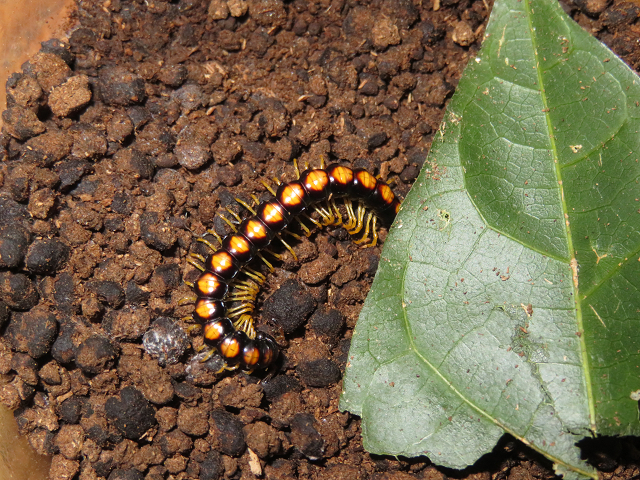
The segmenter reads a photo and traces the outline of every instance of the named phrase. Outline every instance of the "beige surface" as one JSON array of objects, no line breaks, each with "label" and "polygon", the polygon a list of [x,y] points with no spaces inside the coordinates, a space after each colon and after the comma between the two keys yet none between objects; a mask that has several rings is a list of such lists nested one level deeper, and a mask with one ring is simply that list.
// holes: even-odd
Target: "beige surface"
[{"label": "beige surface", "polygon": [[69,25],[68,17],[70,9],[74,6],[74,0],[0,0],[0,112],[6,108],[5,83],[7,78],[11,73],[20,71],[20,67],[28,58],[39,50],[41,41],[45,41],[53,37],[62,38]]},{"label": "beige surface", "polygon": [[31,449],[26,437],[21,437],[18,433],[16,424],[12,412],[3,407],[0,407],[0,480],[46,480],[48,476],[50,457],[43,457],[38,455]]},{"label": "beige surface", "polygon": [[[6,108],[5,81],[11,73],[20,71],[20,67],[28,58],[39,50],[41,42],[54,37],[64,39],[64,32],[69,28],[68,14],[74,3],[73,0],[0,0],[0,112]],[[30,447],[26,438],[19,436],[12,412],[0,406],[0,480],[47,480],[50,458],[38,456]]]}]

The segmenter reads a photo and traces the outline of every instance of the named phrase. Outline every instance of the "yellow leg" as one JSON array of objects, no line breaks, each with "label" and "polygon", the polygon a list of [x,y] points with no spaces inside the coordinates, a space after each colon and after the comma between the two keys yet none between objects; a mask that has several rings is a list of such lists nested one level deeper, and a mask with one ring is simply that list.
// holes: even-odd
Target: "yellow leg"
[{"label": "yellow leg", "polygon": [[350,231],[354,229],[357,225],[357,218],[353,210],[353,206],[350,200],[346,199],[344,203],[347,213],[348,222],[344,224],[344,228],[351,233]]},{"label": "yellow leg", "polygon": [[274,270],[274,268],[272,264],[264,258],[264,256],[260,253],[259,252],[258,256],[267,266],[272,273]]},{"label": "yellow leg", "polygon": [[[324,226],[322,223],[314,219],[307,214],[304,214],[305,218],[311,222],[319,228],[323,228],[321,227]],[[317,211],[318,211],[317,207],[316,210]]]},{"label": "yellow leg", "polygon": [[190,325],[186,328],[187,333],[190,333],[201,328],[200,325],[194,324]]},{"label": "yellow leg", "polygon": [[279,254],[270,249],[264,249],[264,252],[268,253],[274,257],[275,258],[279,260],[283,257]]},{"label": "yellow leg", "polygon": [[305,236],[308,237],[311,235],[311,232],[307,226],[298,218],[296,218],[296,219],[305,233]]},{"label": "yellow leg", "polygon": [[249,211],[253,215],[257,214],[256,213],[252,206],[251,206],[240,198],[235,198],[235,201],[241,205]]},{"label": "yellow leg", "polygon": [[377,243],[378,238],[377,225],[377,218],[374,214],[373,218],[372,227],[372,238],[371,242],[363,246],[367,247],[372,247],[376,245]]},{"label": "yellow leg", "polygon": [[360,244],[368,241],[369,239],[370,226],[372,219],[374,216],[372,212],[369,212],[365,223],[365,230],[363,236],[358,240],[354,241],[355,244]]},{"label": "yellow leg", "polygon": [[266,181],[262,180],[261,181],[261,182],[270,193],[274,196],[276,196],[276,192]]},{"label": "yellow leg", "polygon": [[331,199],[328,203],[330,212],[332,212],[332,214],[335,218],[335,219],[332,223],[332,225],[339,226],[343,224],[343,219],[341,214],[337,205],[333,199]]},{"label": "yellow leg", "polygon": [[[206,232],[215,237],[219,244],[223,243],[222,242],[222,238],[213,230],[209,228]],[[216,250],[215,248],[214,250]]]},{"label": "yellow leg", "polygon": [[243,222],[242,221],[241,217],[228,207],[226,207],[227,212],[233,216],[236,220],[239,223]]},{"label": "yellow leg", "polygon": [[204,267],[198,262],[192,258],[188,257],[187,260],[187,262],[196,268],[203,272],[205,271]]},{"label": "yellow leg", "polygon": [[[321,218],[321,222],[313,222],[317,224],[315,225],[321,226],[325,226],[333,224],[332,219],[332,215],[323,207],[319,207],[317,206],[313,208],[318,214]],[[311,221],[315,221],[312,218]]]},{"label": "yellow leg", "polygon": [[[291,246],[286,243],[279,235],[278,238],[280,241],[287,249],[292,255],[294,259],[294,261],[297,261],[298,259],[297,255],[295,253],[291,247]],[[301,239],[300,237],[294,234],[290,233],[293,236],[299,238],[297,239]]]},{"label": "yellow leg", "polygon": [[358,205],[357,214],[357,221],[355,226],[350,229],[347,229],[349,234],[351,235],[355,235],[361,231],[364,225],[364,215],[366,211],[366,210],[362,204],[361,203]]},{"label": "yellow leg", "polygon": [[[205,238],[201,237],[200,237],[196,239],[196,241],[204,244],[213,252],[217,251],[218,248],[213,245],[210,241]],[[202,260],[203,262],[205,261],[203,260]]]},{"label": "yellow leg", "polygon": [[256,335],[255,330],[253,326],[254,322],[253,318],[249,315],[244,314],[235,323],[234,321],[234,326],[237,330],[241,330],[245,332],[250,339],[254,339]]},{"label": "yellow leg", "polygon": [[294,158],[293,162],[295,171],[296,173],[296,178],[299,179],[300,177],[300,172],[298,164],[297,158]]},{"label": "yellow leg", "polygon": [[194,258],[204,263],[205,261],[205,257],[199,254],[194,253],[190,253],[190,257],[193,258]]},{"label": "yellow leg", "polygon": [[227,223],[232,230],[233,232],[237,232],[237,228],[235,224],[225,217],[225,216],[221,214],[217,215],[226,223]]},{"label": "yellow leg", "polygon": [[180,306],[194,303],[197,299],[197,296],[193,295],[189,295],[189,296],[182,297],[179,301],[178,299],[177,305]]}]

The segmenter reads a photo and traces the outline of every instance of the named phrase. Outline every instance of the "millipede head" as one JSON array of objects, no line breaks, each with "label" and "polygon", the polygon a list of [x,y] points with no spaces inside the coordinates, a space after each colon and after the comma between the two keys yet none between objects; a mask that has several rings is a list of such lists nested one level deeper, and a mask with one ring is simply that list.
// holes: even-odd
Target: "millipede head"
[{"label": "millipede head", "polygon": [[204,298],[218,300],[222,300],[225,296],[228,290],[228,285],[219,275],[209,272],[205,272],[198,278],[194,284],[194,291],[199,298]]},{"label": "millipede head", "polygon": [[279,348],[274,338],[263,332],[257,332],[255,340],[260,352],[260,359],[256,366],[258,368],[266,368],[273,364],[276,361],[279,354]]},{"label": "millipede head", "polygon": [[332,164],[327,167],[326,171],[329,178],[331,193],[335,196],[345,196],[350,194],[354,179],[354,172],[351,168],[339,165],[340,164]]},{"label": "millipede head", "polygon": [[244,264],[248,263],[254,256],[256,251],[251,242],[244,236],[238,233],[236,234],[227,235],[223,240],[221,249],[226,251],[232,255],[239,263]]},{"label": "millipede head", "polygon": [[382,210],[376,212],[376,214],[380,219],[386,226],[391,226],[396,216],[400,209],[401,203],[397,197],[386,207]]},{"label": "millipede head", "polygon": [[192,316],[194,321],[200,324],[204,324],[220,318],[225,315],[225,306],[223,302],[219,300],[214,300],[205,298],[201,298],[195,301],[195,308]]},{"label": "millipede head", "polygon": [[325,170],[317,169],[307,170],[301,174],[300,181],[311,200],[318,202],[326,200],[330,194],[330,182],[328,174]]},{"label": "millipede head", "polygon": [[242,222],[238,230],[238,232],[248,239],[257,250],[260,250],[268,246],[275,234],[273,230],[269,228],[259,219],[255,217],[251,217]]},{"label": "millipede head", "polygon": [[244,346],[242,354],[242,359],[241,368],[245,370],[252,370],[259,366],[261,358],[261,354],[260,350],[259,343],[253,340],[249,340]]},{"label": "millipede head", "polygon": [[363,199],[367,199],[376,192],[378,181],[371,173],[364,169],[354,169],[354,179],[351,194],[354,198]]},{"label": "millipede head", "polygon": [[230,253],[224,250],[218,250],[218,251],[208,256],[204,262],[206,271],[214,273],[218,275],[225,280],[228,281],[234,278],[239,271],[239,267],[238,263]]},{"label": "millipede head", "polygon": [[295,181],[280,185],[276,193],[276,198],[279,202],[286,210],[291,215],[296,215],[303,212],[310,201],[311,200],[300,181]]},{"label": "millipede head", "polygon": [[236,330],[231,334],[222,339],[218,346],[219,352],[228,365],[235,365],[242,362],[244,349],[246,345],[251,341],[244,331]]},{"label": "millipede head", "polygon": [[285,229],[291,220],[291,216],[283,206],[276,199],[271,201],[265,202],[258,207],[256,215],[261,221],[275,233],[280,232]]},{"label": "millipede head", "polygon": [[204,324],[203,333],[205,343],[213,347],[217,347],[224,339],[232,335],[235,331],[232,321],[228,318],[220,318]]}]

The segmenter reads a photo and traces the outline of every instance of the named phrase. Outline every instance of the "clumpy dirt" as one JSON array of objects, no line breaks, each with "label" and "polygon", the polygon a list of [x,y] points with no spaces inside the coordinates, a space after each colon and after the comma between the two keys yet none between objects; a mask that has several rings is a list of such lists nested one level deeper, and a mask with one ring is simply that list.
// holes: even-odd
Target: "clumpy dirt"
[{"label": "clumpy dirt", "polygon": [[[408,459],[369,455],[362,448],[359,418],[338,411],[338,399],[352,330],[378,264],[379,248],[359,249],[342,228],[325,229],[292,244],[298,260],[284,250],[257,301],[257,321],[277,337],[283,349],[283,364],[276,375],[264,382],[265,373],[218,373],[193,357],[202,343],[198,329],[188,329],[190,306],[178,303],[190,290],[182,281],[198,274],[185,260],[189,252],[207,252],[194,238],[213,228],[223,235],[229,230],[218,215],[228,207],[246,215],[233,198],[265,197],[264,178],[294,179],[293,158],[318,166],[321,158],[367,168],[394,184],[395,192],[404,197],[423,164],[447,103],[466,64],[479,48],[491,5],[483,1],[339,0],[144,0],[78,1],[77,24],[67,43],[52,40],[7,82],[8,109],[3,113],[0,179],[0,402],[14,410],[19,428],[38,452],[53,456],[50,479],[311,479],[442,480],[452,478],[517,480],[554,477],[550,463],[508,436],[474,466],[461,472],[438,468],[426,458]],[[632,2],[578,1],[563,5],[583,27],[597,35],[636,69],[640,66],[638,6]],[[585,452],[605,479],[637,477],[640,454],[637,439],[586,443]]]}]

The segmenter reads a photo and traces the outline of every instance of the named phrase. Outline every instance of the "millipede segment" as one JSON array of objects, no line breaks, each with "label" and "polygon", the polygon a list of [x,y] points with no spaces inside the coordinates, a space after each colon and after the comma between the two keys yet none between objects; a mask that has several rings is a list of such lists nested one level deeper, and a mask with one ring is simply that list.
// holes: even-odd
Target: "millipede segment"
[{"label": "millipede segment", "polygon": [[[287,229],[295,219],[308,236],[311,232],[302,220],[308,220],[318,226],[342,225],[352,236],[365,230],[363,236],[356,243],[368,242],[367,247],[377,243],[377,219],[389,226],[399,210],[400,202],[386,182],[378,179],[365,169],[353,169],[335,163],[325,168],[307,169],[298,175],[298,180],[278,185],[276,192],[265,183],[274,198],[261,203],[254,208],[244,202],[238,201],[253,214],[244,220],[230,210],[237,224],[222,216],[234,231],[222,238],[213,231],[207,230],[220,242],[220,248],[216,249],[208,240],[199,239],[214,252],[206,257],[192,253],[188,261],[202,272],[196,281],[191,285],[195,294],[185,300],[195,302],[195,309],[192,315],[193,321],[202,326],[205,348],[218,352],[227,365],[222,368],[230,370],[238,368],[249,371],[270,366],[277,358],[279,351],[276,341],[265,333],[254,330],[253,313],[255,300],[266,277],[258,271],[247,266],[257,256],[272,270],[274,269],[261,253],[268,252],[276,258],[280,256],[268,248],[276,238],[296,257],[292,249],[282,238],[283,232],[298,238],[300,237]],[[347,218],[345,222],[336,200],[342,199]],[[318,214],[315,219],[309,215],[313,210]],[[240,304],[229,308],[230,303]]]}]

